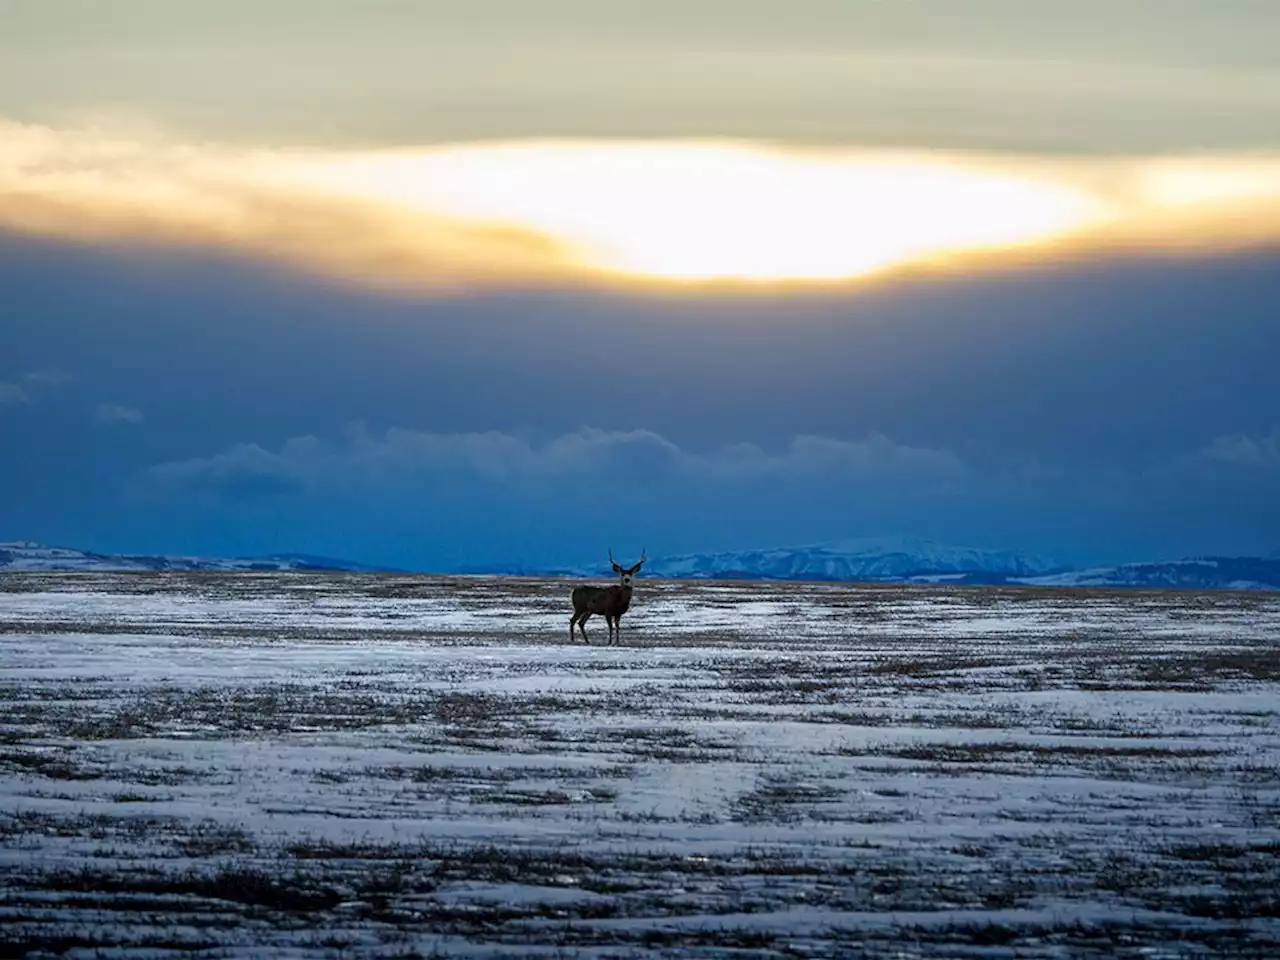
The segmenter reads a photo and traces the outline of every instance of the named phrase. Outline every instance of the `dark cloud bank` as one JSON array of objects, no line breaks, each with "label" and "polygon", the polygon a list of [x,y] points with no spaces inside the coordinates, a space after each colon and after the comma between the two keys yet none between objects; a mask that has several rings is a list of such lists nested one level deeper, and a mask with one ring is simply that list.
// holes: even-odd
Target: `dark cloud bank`
[{"label": "dark cloud bank", "polygon": [[228,258],[137,249],[107,251],[9,238],[0,241],[4,318],[0,325],[0,533],[106,549],[235,553],[304,550],[432,569],[493,560],[558,561],[593,556],[610,543],[675,552],[904,532],[981,546],[1022,547],[1082,563],[1210,552],[1267,552],[1280,544],[1280,254],[1266,253],[1170,262],[1069,263],[960,278],[921,278],[835,294],[729,298],[516,292],[401,300],[278,273]]}]

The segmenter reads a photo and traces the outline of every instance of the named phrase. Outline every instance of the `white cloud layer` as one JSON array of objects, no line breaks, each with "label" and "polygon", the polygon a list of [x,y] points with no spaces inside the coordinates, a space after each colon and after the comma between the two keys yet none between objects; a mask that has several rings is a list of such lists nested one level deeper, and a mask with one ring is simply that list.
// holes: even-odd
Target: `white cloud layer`
[{"label": "white cloud layer", "polygon": [[[1280,470],[1280,433],[1273,433],[1269,436],[1257,438],[1241,435],[1222,436],[1216,439],[1202,450],[1200,455],[1203,459],[1247,469]],[[1280,489],[1276,494],[1280,498]]]},{"label": "white cloud layer", "polygon": [[107,425],[114,424],[140,424],[145,418],[141,411],[133,407],[116,404],[103,404],[95,407],[94,418],[96,422]]},{"label": "white cloud layer", "polygon": [[797,509],[872,519],[884,510],[897,516],[956,515],[956,511],[1098,509],[1120,516],[1161,503],[1193,511],[1195,503],[1226,498],[1244,510],[1280,510],[1280,432],[1265,436],[1222,436],[1196,450],[1141,467],[985,461],[961,457],[951,450],[903,444],[875,432],[855,441],[801,434],[777,450],[742,442],[705,450],[688,450],[649,430],[613,431],[585,428],[538,443],[503,432],[443,433],[396,428],[377,435],[355,428],[339,443],[308,436],[292,438],[275,449],[243,443],[213,455],[153,465],[140,477],[135,492],[174,504],[196,500],[210,505],[282,500],[305,504],[348,502],[366,507],[440,510],[442,504],[469,504],[482,511],[515,509],[515,503],[561,507],[575,503],[627,513],[632,503],[645,500],[653,516],[701,503],[720,512],[767,502],[775,513]]},{"label": "white cloud layer", "polygon": [[0,405],[7,404],[24,404],[30,402],[30,398],[27,393],[19,384],[7,381],[0,381]]},{"label": "white cloud layer", "polygon": [[665,483],[696,484],[826,482],[846,484],[853,495],[861,483],[920,493],[943,493],[967,479],[970,469],[949,451],[899,444],[877,433],[856,441],[801,435],[780,451],[767,451],[753,444],[735,444],[703,452],[687,450],[646,429],[622,432],[585,428],[538,444],[506,433],[434,433],[396,428],[378,436],[355,430],[343,444],[330,444],[311,436],[290,439],[274,452],[256,444],[242,444],[212,456],[160,464],[150,469],[145,480],[153,490],[186,491],[236,495],[350,489],[406,488],[452,480],[498,484],[527,489],[616,482],[619,492]]}]

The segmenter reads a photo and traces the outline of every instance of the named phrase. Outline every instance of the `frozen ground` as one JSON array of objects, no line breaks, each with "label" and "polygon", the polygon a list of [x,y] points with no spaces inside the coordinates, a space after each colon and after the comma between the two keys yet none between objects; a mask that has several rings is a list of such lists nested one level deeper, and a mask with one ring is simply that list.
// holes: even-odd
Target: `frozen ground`
[{"label": "frozen ground", "polygon": [[1280,595],[641,582],[618,647],[567,642],[569,583],[354,575],[28,574],[0,577],[0,955],[289,957],[574,956],[1278,956],[1280,939]]}]

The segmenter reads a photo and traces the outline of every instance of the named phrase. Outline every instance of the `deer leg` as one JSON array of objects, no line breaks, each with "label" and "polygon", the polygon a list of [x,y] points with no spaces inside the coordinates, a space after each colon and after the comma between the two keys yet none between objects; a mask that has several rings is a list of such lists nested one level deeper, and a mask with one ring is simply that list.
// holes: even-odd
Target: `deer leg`
[{"label": "deer leg", "polygon": [[608,641],[611,645],[614,641],[615,618],[610,615],[606,616],[608,627]]},{"label": "deer leg", "polygon": [[579,615],[576,611],[571,617],[569,624],[569,637],[571,643],[574,639],[574,626],[578,621]]},{"label": "deer leg", "polygon": [[581,614],[578,621],[578,626],[584,642],[589,643],[590,641],[585,629],[585,623],[591,615],[590,610]]}]

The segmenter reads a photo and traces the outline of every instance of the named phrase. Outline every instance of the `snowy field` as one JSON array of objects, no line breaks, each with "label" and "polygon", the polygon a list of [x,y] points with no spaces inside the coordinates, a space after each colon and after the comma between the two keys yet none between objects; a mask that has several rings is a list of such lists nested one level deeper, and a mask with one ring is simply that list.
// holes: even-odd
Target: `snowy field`
[{"label": "snowy field", "polygon": [[0,578],[0,956],[421,957],[435,956],[992,957],[1280,955],[1280,595],[640,581],[620,646],[607,647],[602,619],[591,620],[593,646],[568,642],[568,582],[360,575],[45,573]]}]

